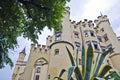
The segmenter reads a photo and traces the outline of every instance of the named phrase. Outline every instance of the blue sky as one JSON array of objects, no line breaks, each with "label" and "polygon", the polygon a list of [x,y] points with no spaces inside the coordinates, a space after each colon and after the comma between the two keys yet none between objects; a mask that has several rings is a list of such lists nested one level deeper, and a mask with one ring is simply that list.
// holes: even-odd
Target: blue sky
[{"label": "blue sky", "polygon": [[[71,2],[66,5],[69,6],[70,6],[70,18],[73,20],[78,21],[86,19],[93,20],[97,18],[100,14],[101,11],[103,15],[107,15],[110,21],[112,27],[114,31],[117,35],[118,36],[120,36],[120,12],[119,8],[120,10],[120,4],[119,6],[120,0],[71,0]],[[18,48],[13,51],[10,51],[10,53],[12,53],[10,56],[12,59],[14,63],[15,64],[18,57],[18,54],[25,46],[27,50],[26,53],[27,53],[25,61],[26,59],[27,61],[28,53],[29,55],[30,43],[31,45],[30,41],[27,40],[21,37],[18,37],[18,44],[19,44]],[[12,73],[14,68],[11,69],[9,66],[4,67],[6,68],[0,69],[0,80],[11,80],[12,78]],[[46,42],[46,38],[48,35],[52,35],[52,32],[54,31],[49,31],[46,27],[42,33],[43,34],[39,36],[39,38],[38,42],[41,44],[45,44]]]}]

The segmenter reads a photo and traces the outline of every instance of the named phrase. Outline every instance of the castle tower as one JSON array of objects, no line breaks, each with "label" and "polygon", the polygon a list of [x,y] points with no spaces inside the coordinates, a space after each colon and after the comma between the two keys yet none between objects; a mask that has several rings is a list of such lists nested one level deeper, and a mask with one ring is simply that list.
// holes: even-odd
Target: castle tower
[{"label": "castle tower", "polygon": [[29,80],[33,79],[34,80],[39,80],[39,79],[43,80],[47,80],[48,72],[49,61],[49,57],[50,53],[49,54],[49,49],[46,45],[42,45],[38,44],[39,45],[31,44],[31,48],[28,60],[26,66],[24,70],[24,74],[21,74],[21,75],[20,79]]},{"label": "castle tower", "polygon": [[[50,57],[50,63],[49,68],[50,80],[53,80],[56,75],[57,77],[60,72],[60,70],[64,69],[68,70],[69,66],[71,66],[70,60],[67,52],[66,47],[68,47],[72,53],[73,51],[74,53],[74,45],[72,44],[71,31],[70,23],[71,23],[69,20],[70,14],[69,10],[71,9],[68,7],[67,8],[66,14],[62,21],[62,28],[60,32],[54,32],[53,39],[53,41],[50,45],[51,52]],[[64,78],[66,79],[67,77],[65,74]],[[67,27],[64,27],[65,26]]]},{"label": "castle tower", "polygon": [[[95,58],[96,56],[97,58],[98,54],[102,54],[105,51],[112,48],[115,48],[113,52],[110,52],[106,59],[102,65],[108,64],[113,66],[115,68],[119,69],[120,72],[120,64],[119,60],[120,54],[120,43],[118,40],[118,39],[113,31],[109,22],[109,20],[106,15],[102,15],[100,16],[93,22],[90,20],[85,19],[82,21],[77,22],[75,21],[70,20],[70,9],[68,6],[66,9],[66,13],[63,19],[62,20],[62,27],[60,31],[54,31],[53,35],[46,38],[46,45],[36,44],[31,44],[31,48],[29,56],[27,61],[24,67],[20,67],[22,72],[17,71],[17,69],[18,65],[16,65],[13,75],[13,80],[18,80],[16,79],[25,80],[53,80],[54,78],[54,77],[58,76],[61,70],[64,69],[68,70],[68,69],[71,65],[70,59],[68,53],[66,49],[66,47],[69,49],[72,54],[72,55],[75,60],[77,56],[78,57],[79,63],[80,66],[81,64],[81,60],[82,44],[83,42],[86,49],[88,48],[88,46],[92,45],[94,53]],[[18,60],[21,61],[23,61],[24,57],[24,55],[20,53],[21,57],[19,56]],[[67,73],[66,72],[63,76],[64,79],[66,80],[67,77]],[[15,78],[16,73],[17,75],[19,74],[18,78]],[[23,65],[23,62],[19,62],[19,64]],[[23,53],[26,51],[24,50],[21,52]],[[78,51],[78,54],[76,54],[76,51]]]},{"label": "castle tower", "polygon": [[21,72],[22,67],[21,67],[23,63],[26,53],[25,52],[25,47],[19,54],[19,56],[15,67],[14,70],[12,78],[12,80],[18,80],[20,76],[19,75]]},{"label": "castle tower", "polygon": [[104,50],[114,48],[114,51],[110,53],[110,56],[109,56],[114,67],[118,69],[120,72],[120,61],[119,63],[120,59],[120,44],[116,35],[113,31],[111,26],[109,20],[106,15],[103,16],[102,14],[101,16],[97,16],[99,17],[95,20],[96,26],[96,31],[98,38],[99,42],[100,41],[101,48],[104,52]]}]

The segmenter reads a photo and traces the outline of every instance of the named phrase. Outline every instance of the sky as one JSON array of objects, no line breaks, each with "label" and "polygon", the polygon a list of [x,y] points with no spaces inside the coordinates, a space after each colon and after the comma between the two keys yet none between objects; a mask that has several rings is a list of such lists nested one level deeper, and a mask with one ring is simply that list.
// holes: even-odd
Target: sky
[{"label": "sky", "polygon": [[[77,21],[77,22],[81,20],[88,19],[88,20],[92,20],[94,21],[97,17],[101,15],[100,13],[104,14],[102,15],[107,15],[109,19],[114,32],[115,32],[117,36],[120,36],[120,4],[119,6],[120,0],[70,0],[72,1],[65,6],[67,6],[71,7],[70,8],[70,19],[73,20]],[[29,40],[22,38],[24,37],[18,37],[18,42],[19,46],[13,51],[10,50],[10,53],[12,53],[10,56],[14,63],[14,66],[19,55],[19,51],[20,53],[25,46],[26,49],[26,55],[27,53],[25,60],[27,60],[27,58],[29,55],[30,44],[31,44]],[[8,65],[5,68],[1,69],[0,70],[0,80],[12,80],[12,73],[14,68],[11,69]],[[48,35],[52,35],[53,33],[53,31],[51,31],[46,28],[42,31],[42,33],[39,37],[39,41],[38,39],[39,44],[45,44],[46,42],[46,38]]]}]

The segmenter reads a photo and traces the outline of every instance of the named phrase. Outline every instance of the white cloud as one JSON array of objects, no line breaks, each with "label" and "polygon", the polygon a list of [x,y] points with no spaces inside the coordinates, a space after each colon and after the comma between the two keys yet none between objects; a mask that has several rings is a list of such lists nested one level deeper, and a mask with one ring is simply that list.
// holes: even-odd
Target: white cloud
[{"label": "white cloud", "polygon": [[82,18],[93,19],[94,19],[101,14],[100,13],[100,12],[104,12],[114,5],[117,1],[118,0],[110,0],[112,1],[106,0],[90,0],[85,4],[85,8],[82,15]]},{"label": "white cloud", "polygon": [[47,27],[46,26],[43,30],[41,35],[39,35],[38,43],[44,45],[46,44],[46,39],[48,36],[49,35],[53,35],[53,30],[50,31],[50,29],[49,31]]}]

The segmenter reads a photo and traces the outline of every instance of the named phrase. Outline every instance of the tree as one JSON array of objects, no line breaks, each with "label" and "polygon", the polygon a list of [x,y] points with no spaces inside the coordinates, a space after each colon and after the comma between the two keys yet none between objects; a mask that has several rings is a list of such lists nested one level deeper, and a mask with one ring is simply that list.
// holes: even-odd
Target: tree
[{"label": "tree", "polygon": [[[101,66],[107,54],[113,50],[113,49],[103,52],[102,54],[97,56],[96,61],[94,61],[94,56],[93,49],[91,45],[89,46],[86,53],[85,52],[84,46],[82,43],[82,65],[77,64],[79,63],[78,60],[78,56],[74,59],[71,53],[67,47],[66,48],[68,52],[68,53],[71,63],[72,67],[71,65],[70,68],[67,70],[63,69],[63,71],[62,69],[59,76],[54,78],[54,79],[63,80],[65,79],[62,79],[62,76],[66,70],[68,73],[68,75],[67,80],[75,80],[73,79],[78,80],[98,80],[98,78],[100,78],[104,79],[105,77],[106,74],[107,76],[107,72],[111,69],[113,68],[109,65]],[[76,52],[76,56],[77,55],[78,55],[78,49]],[[82,69],[80,67],[81,65]]]},{"label": "tree", "polygon": [[4,64],[10,64],[11,68],[13,65],[13,64],[11,60],[8,55],[8,49],[14,49],[17,44],[17,37],[22,35],[23,37],[27,38],[36,43],[37,43],[38,35],[38,33],[39,35],[45,26],[46,26],[50,29],[52,29],[59,30],[61,27],[61,20],[65,12],[65,4],[71,0],[1,0],[0,3],[0,68],[2,68],[6,65]]}]

